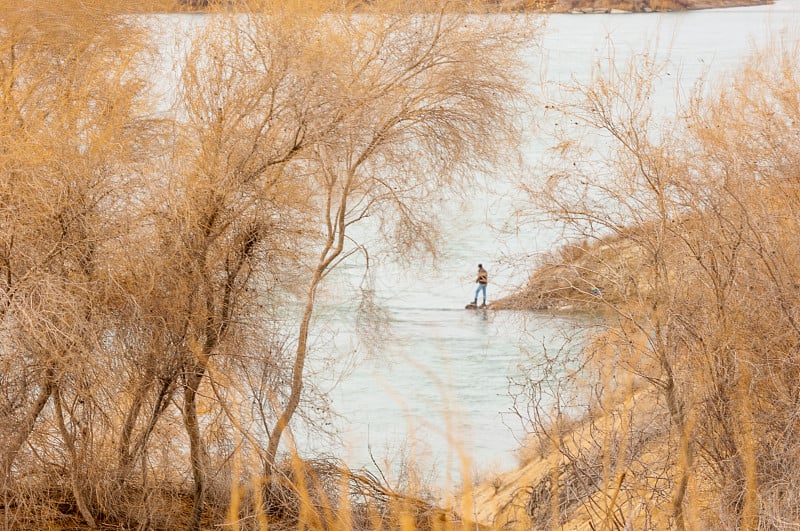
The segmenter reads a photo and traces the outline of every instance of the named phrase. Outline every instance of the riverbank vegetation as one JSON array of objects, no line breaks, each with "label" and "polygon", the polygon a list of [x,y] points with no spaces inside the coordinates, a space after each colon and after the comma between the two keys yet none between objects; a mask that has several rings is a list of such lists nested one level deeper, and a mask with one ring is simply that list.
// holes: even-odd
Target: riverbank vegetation
[{"label": "riverbank vegetation", "polygon": [[[170,19],[118,16],[117,4],[67,1],[54,4],[5,0],[0,11],[0,494],[0,525],[3,529],[114,528],[136,529],[267,528],[377,528],[434,513],[421,497],[311,455],[302,460],[292,452],[292,426],[322,438],[331,412],[309,360],[331,380],[342,363],[316,333],[317,300],[332,272],[343,264],[364,268],[363,282],[346,289],[360,296],[358,324],[365,335],[376,334],[368,265],[374,256],[431,257],[437,249],[438,221],[430,207],[445,193],[457,193],[475,174],[510,169],[519,137],[518,112],[526,105],[519,54],[538,29],[506,17],[474,23],[419,2],[383,2],[370,17],[353,17],[322,2],[262,2],[246,17],[228,15]],[[429,17],[408,16],[426,9]]]},{"label": "riverbank vegetation", "polygon": [[566,102],[550,106],[560,124],[577,122],[593,132],[578,139],[565,129],[556,158],[563,161],[541,182],[529,182],[530,200],[565,228],[568,239],[560,252],[545,259],[516,303],[532,307],[596,309],[596,326],[584,333],[587,347],[578,353],[568,349],[531,360],[531,378],[519,384],[520,413],[531,422],[532,443],[518,481],[500,477],[477,497],[494,501],[497,510],[488,519],[499,525],[531,522],[544,528],[729,529],[784,529],[800,523],[798,409],[800,251],[798,247],[800,200],[798,124],[800,120],[800,46],[785,34],[771,46],[757,51],[725,85],[700,85],[671,120],[652,106],[654,90],[665,71],[645,53],[626,69],[609,62],[598,65],[593,82],[577,86]]},{"label": "riverbank vegetation", "polygon": [[[434,206],[444,192],[456,193],[477,173],[513,171],[526,99],[519,55],[539,30],[534,20],[492,19],[481,24],[410,2],[383,3],[371,18],[332,16],[323,2],[265,2],[247,23],[222,14],[192,28],[174,56],[163,56],[171,29],[137,26],[137,17],[118,17],[118,6],[69,1],[53,6],[5,0],[0,11],[0,523],[3,529],[203,529],[292,529],[633,528],[657,529],[788,528],[800,521],[800,445],[797,431],[800,257],[798,248],[800,48],[789,38],[757,53],[725,87],[701,87],[671,119],[650,106],[663,69],[646,54],[624,70],[611,60],[562,102],[547,104],[559,123],[586,125],[594,135],[577,137],[566,127],[554,153],[556,168],[543,180],[524,183],[534,210],[565,227],[565,245],[541,264],[516,307],[592,311],[597,325],[581,332],[581,347],[535,354],[517,392],[518,411],[532,433],[523,468],[467,491],[462,508],[442,510],[411,472],[394,479],[349,470],[334,458],[297,455],[291,441],[294,426],[321,437],[331,412],[312,367],[336,372],[338,362],[321,341],[309,341],[318,323],[318,299],[341,264],[364,268],[356,320],[368,340],[380,334],[367,266],[376,255],[435,256],[439,235]],[[408,17],[424,8],[431,17]]]}]

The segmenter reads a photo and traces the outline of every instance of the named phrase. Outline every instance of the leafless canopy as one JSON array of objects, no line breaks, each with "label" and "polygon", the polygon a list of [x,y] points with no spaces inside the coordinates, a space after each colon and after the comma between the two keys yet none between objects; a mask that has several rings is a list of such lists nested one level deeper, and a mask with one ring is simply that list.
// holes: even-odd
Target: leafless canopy
[{"label": "leafless canopy", "polygon": [[[800,283],[800,257],[796,243],[798,230],[800,146],[797,125],[800,121],[800,55],[797,44],[787,37],[754,54],[733,77],[733,83],[702,85],[671,121],[655,114],[651,104],[654,84],[662,72],[660,64],[644,54],[626,68],[616,68],[612,58],[591,83],[576,88],[568,102],[553,108],[593,131],[593,138],[563,137],[558,145],[560,164],[543,183],[528,183],[538,206],[584,238],[532,279],[531,287],[550,300],[604,311],[601,332],[593,335],[570,377],[593,394],[584,402],[587,421],[565,430],[564,408],[534,420],[542,443],[585,471],[601,466],[583,503],[564,512],[548,511],[551,526],[570,518],[614,528],[787,529],[800,523],[797,465],[798,357],[797,287]],[[555,489],[565,486],[569,477],[559,471]],[[533,396],[546,387],[543,382],[530,382]]]},{"label": "leafless canopy", "polygon": [[[313,423],[313,409],[325,404],[306,374],[318,291],[330,272],[353,255],[383,252],[436,254],[437,230],[434,202],[468,184],[475,172],[499,170],[515,159],[519,111],[524,104],[519,52],[536,29],[511,17],[477,17],[473,8],[454,3],[377,2],[351,9],[340,2],[255,2],[218,13],[174,17],[120,16],[112,3],[63,2],[51,7],[9,0],[0,5],[0,483],[3,528],[43,526],[73,518],[94,527],[105,521],[143,528],[199,527],[205,522],[238,521],[242,488],[248,492],[250,522],[263,523],[270,490],[278,487],[282,436],[297,415]],[[166,112],[162,80],[176,52],[163,44],[183,32],[171,26],[187,24],[176,68],[180,80],[166,92],[177,97]],[[363,234],[382,234],[384,245],[368,249]]]}]

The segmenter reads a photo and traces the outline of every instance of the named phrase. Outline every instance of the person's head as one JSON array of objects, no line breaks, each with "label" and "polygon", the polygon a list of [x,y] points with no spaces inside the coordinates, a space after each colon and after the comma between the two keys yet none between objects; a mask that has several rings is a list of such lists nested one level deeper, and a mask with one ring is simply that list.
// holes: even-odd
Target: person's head
[{"label": "person's head", "polygon": [[481,269],[483,267],[482,264],[478,264],[478,268]]}]

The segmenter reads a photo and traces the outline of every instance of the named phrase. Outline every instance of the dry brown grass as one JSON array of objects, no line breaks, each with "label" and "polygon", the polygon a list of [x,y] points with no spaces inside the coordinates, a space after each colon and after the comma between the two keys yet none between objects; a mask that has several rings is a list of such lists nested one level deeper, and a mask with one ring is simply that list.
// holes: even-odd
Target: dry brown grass
[{"label": "dry brown grass", "polygon": [[[365,470],[353,472],[331,458],[306,461],[295,459],[277,466],[273,480],[260,479],[230,484],[229,495],[224,484],[215,488],[221,495],[210,498],[203,520],[203,528],[214,528],[248,530],[288,530],[292,529],[343,530],[411,529],[420,531],[460,529],[466,524],[454,511],[437,507],[430,499],[414,496],[413,492],[397,492],[377,476]],[[97,514],[96,526],[87,526],[74,502],[69,488],[52,487],[42,490],[31,488],[24,498],[16,498],[0,512],[3,521],[10,522],[9,529],[142,529],[165,530],[185,528],[191,524],[193,501],[191,491],[169,484],[159,488],[149,488],[146,496],[134,485],[129,492],[118,492],[120,505],[114,514]],[[146,501],[147,506],[136,507],[134,500]]]}]

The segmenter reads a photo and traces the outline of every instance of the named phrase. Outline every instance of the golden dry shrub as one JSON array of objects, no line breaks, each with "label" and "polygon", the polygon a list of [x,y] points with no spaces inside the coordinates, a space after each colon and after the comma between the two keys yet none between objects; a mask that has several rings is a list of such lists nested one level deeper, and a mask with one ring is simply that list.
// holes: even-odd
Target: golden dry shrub
[{"label": "golden dry shrub", "polygon": [[[572,367],[590,370],[566,374],[593,391],[583,402],[592,436],[584,446],[569,446],[559,434],[551,448],[573,463],[595,451],[625,475],[617,486],[613,472],[602,475],[600,494],[588,497],[582,506],[593,524],[688,528],[769,528],[800,521],[796,492],[795,390],[798,335],[796,293],[800,272],[796,223],[800,194],[796,178],[800,152],[797,137],[800,52],[797,43],[784,36],[746,61],[727,86],[703,85],[671,124],[655,114],[648,102],[660,66],[645,54],[625,70],[610,66],[588,84],[577,88],[573,102],[559,107],[572,119],[588,125],[598,134],[585,144],[565,137],[559,145],[568,160],[592,160],[591,164],[556,169],[542,186],[529,187],[538,206],[566,224],[577,241],[588,241],[533,277],[530,288],[555,287],[562,305],[574,301],[601,312],[603,327]],[[543,436],[561,433],[545,417],[536,422]],[[646,420],[656,411],[670,422],[658,424]],[[596,298],[585,296],[593,284],[603,288]],[[627,415],[629,421],[615,426],[608,419]],[[632,409],[625,406],[633,399],[644,406]]]},{"label": "golden dry shrub", "polygon": [[[317,295],[329,274],[350,258],[390,252],[405,257],[436,254],[438,220],[429,205],[465,185],[476,172],[514,168],[520,109],[526,105],[519,52],[537,28],[513,17],[474,19],[472,6],[450,2],[381,2],[352,8],[337,2],[252,2],[231,4],[216,12],[170,18],[131,16],[114,3],[46,5],[8,1],[0,11],[0,220],[0,379],[0,462],[5,527],[43,527],[75,524],[198,529],[248,514],[246,526],[260,526],[271,514],[270,488],[287,485],[281,464],[291,452],[283,437],[298,419],[317,432],[327,404],[308,373],[307,357],[326,353],[311,348]],[[244,503],[235,490],[241,485],[255,485]]]}]

